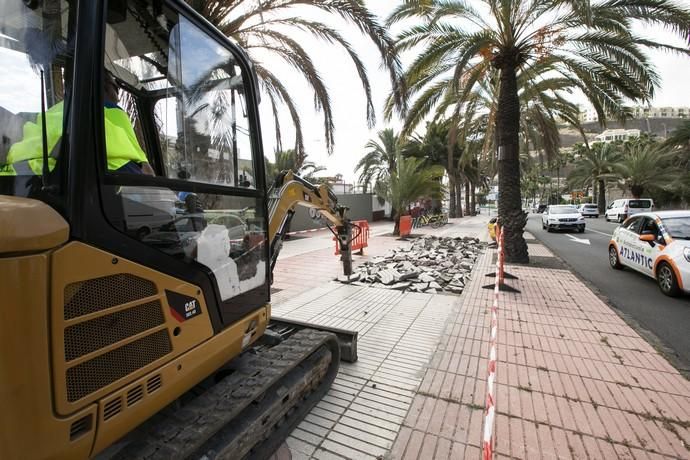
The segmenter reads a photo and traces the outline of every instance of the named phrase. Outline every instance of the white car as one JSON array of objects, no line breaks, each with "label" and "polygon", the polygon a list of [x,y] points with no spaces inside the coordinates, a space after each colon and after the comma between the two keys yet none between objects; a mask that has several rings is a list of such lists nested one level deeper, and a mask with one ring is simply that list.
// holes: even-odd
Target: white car
[{"label": "white car", "polygon": [[627,218],[639,213],[646,212],[652,212],[654,207],[652,199],[619,199],[611,203],[606,210],[605,215],[606,220],[616,221],[621,223]]},{"label": "white car", "polygon": [[629,218],[620,226],[615,229],[608,247],[609,261],[612,268],[618,269],[627,266],[656,279],[661,292],[672,297],[684,291],[690,293],[690,211],[643,212]]},{"label": "white car", "polygon": [[584,217],[580,214],[575,206],[571,205],[549,205],[542,215],[542,228],[548,231],[567,229],[572,230],[577,230],[581,233],[583,233],[585,229],[585,222]]},{"label": "white car", "polygon": [[588,204],[583,204],[579,205],[578,210],[583,217],[592,217],[599,218],[599,212],[597,204],[586,203]]}]

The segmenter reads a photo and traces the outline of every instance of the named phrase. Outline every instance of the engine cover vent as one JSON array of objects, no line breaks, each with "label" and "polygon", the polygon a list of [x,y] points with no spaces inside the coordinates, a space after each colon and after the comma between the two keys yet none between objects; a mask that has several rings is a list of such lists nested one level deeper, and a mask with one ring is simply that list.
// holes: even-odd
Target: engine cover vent
[{"label": "engine cover vent", "polygon": [[79,419],[71,424],[70,429],[70,441],[74,441],[82,435],[86,433],[91,430],[92,424],[92,417],[90,414],[86,416]]},{"label": "engine cover vent", "polygon": [[172,351],[172,345],[167,330],[163,329],[77,365],[67,370],[67,393],[69,402],[74,402],[126,376],[164,356]]},{"label": "engine cover vent", "polygon": [[70,326],[65,331],[65,360],[70,361],[147,330],[163,324],[165,320],[160,301],[156,300],[108,315]]},{"label": "engine cover vent", "polygon": [[154,283],[150,281],[131,274],[116,274],[69,284],[65,288],[64,294],[65,300],[64,316],[67,320],[155,295],[157,294],[157,289]]},{"label": "engine cover vent", "polygon": [[116,415],[121,412],[122,408],[122,399],[119,397],[108,402],[104,405],[104,409],[103,418],[104,420],[108,420]]},{"label": "engine cover vent", "polygon": [[156,391],[161,388],[162,384],[161,375],[159,374],[148,379],[146,386],[147,388],[147,393],[150,394]]},{"label": "engine cover vent", "polygon": [[133,405],[142,399],[144,394],[144,389],[142,384],[131,389],[127,393],[127,406],[129,407]]}]

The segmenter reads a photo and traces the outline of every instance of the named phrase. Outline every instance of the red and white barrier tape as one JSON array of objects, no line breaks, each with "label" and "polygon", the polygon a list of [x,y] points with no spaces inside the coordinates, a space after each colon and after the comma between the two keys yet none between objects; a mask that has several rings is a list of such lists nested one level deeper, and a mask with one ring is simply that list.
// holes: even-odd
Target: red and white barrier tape
[{"label": "red and white barrier tape", "polygon": [[328,229],[326,228],[328,227],[322,227],[320,228],[312,229],[299,231],[291,232],[288,233],[288,235],[294,235],[313,232],[324,230]]},{"label": "red and white barrier tape", "polygon": [[497,257],[495,273],[495,280],[493,301],[491,311],[491,319],[490,342],[487,383],[487,390],[482,447],[483,445],[483,460],[491,460],[493,456],[493,431],[495,415],[495,381],[497,362],[497,316],[500,280],[500,276],[503,263],[503,238],[498,237]]}]

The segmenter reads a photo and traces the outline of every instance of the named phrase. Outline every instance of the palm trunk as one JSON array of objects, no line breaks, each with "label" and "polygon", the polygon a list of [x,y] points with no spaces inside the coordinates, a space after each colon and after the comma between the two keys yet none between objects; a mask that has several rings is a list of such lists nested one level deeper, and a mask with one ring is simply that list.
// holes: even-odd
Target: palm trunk
[{"label": "palm trunk", "polygon": [[464,215],[462,207],[462,181],[457,181],[455,193],[456,191],[456,198],[457,208],[456,217],[462,218]]},{"label": "palm trunk", "polygon": [[605,191],[606,193],[605,181],[600,179],[598,182],[598,210],[600,214],[604,214],[606,209],[606,200]]},{"label": "palm trunk", "polygon": [[394,221],[395,222],[393,234],[395,236],[399,236],[400,234],[400,214],[395,214]]},{"label": "palm trunk", "polygon": [[474,183],[472,183],[471,186],[471,215],[476,215],[476,187]]},{"label": "palm trunk", "polygon": [[498,196],[498,211],[500,223],[505,236],[505,261],[516,263],[529,263],[528,248],[523,236],[523,231],[526,224],[526,215],[522,210],[520,183],[519,139],[520,104],[518,96],[517,75],[516,77],[517,57],[515,51],[508,51],[498,58],[496,63],[500,70],[500,84],[496,127],[499,153],[498,164],[499,181]]},{"label": "palm trunk", "polygon": [[470,184],[469,180],[465,180],[465,214],[469,216],[475,215],[474,214],[474,209],[470,207]]},{"label": "palm trunk", "polygon": [[640,185],[632,185],[630,188],[631,193],[634,199],[640,199],[644,191],[644,187]]},{"label": "palm trunk", "polygon": [[449,217],[456,217],[456,205],[457,207],[455,191],[456,189],[456,184],[455,177],[449,174]]}]

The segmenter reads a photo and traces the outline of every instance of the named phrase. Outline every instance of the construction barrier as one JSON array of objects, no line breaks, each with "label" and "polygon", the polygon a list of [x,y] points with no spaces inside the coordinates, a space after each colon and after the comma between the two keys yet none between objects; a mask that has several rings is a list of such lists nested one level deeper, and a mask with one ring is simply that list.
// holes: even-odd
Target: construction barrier
[{"label": "construction barrier", "polygon": [[404,237],[409,235],[411,234],[412,226],[412,217],[408,215],[406,216],[401,216],[399,225],[400,237]]},{"label": "construction barrier", "polygon": [[499,296],[501,291],[521,292],[520,291],[505,284],[505,278],[517,279],[518,278],[505,272],[505,233],[498,224],[496,227],[497,256],[494,273],[490,273],[486,275],[495,277],[494,283],[482,287],[493,289],[493,298],[491,310],[491,318],[489,352],[489,356],[487,372],[486,402],[482,443],[483,460],[491,460],[493,457],[493,447],[494,443],[493,432],[495,421],[495,384],[497,365],[497,336],[498,316]]},{"label": "construction barrier", "polygon": [[[353,227],[353,238],[351,241],[351,248],[352,252],[359,250],[359,255],[364,255],[363,249],[368,247],[368,241],[370,229],[367,220],[360,220],[358,221],[352,221]],[[340,255],[340,248],[336,237],[332,237],[335,242],[335,255]]]},{"label": "construction barrier", "polygon": [[493,299],[491,311],[491,322],[489,352],[489,356],[487,374],[487,389],[485,409],[483,437],[482,440],[483,460],[491,460],[493,457],[493,431],[495,416],[495,384],[497,361],[497,320],[499,293],[500,274],[502,263],[502,240],[497,233],[498,250],[495,271],[495,280],[493,292]]}]

